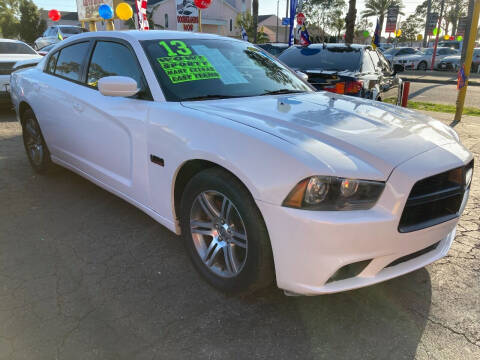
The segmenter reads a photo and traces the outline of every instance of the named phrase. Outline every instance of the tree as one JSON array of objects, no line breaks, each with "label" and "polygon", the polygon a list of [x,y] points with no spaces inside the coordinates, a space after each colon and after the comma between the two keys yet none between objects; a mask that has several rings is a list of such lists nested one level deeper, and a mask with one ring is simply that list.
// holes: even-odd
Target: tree
[{"label": "tree", "polygon": [[16,38],[18,35],[19,16],[20,14],[19,6],[20,8],[20,0],[0,0],[0,27],[2,30],[2,34],[4,38]]},{"label": "tree", "polygon": [[40,15],[39,11],[37,7],[32,0],[23,0],[20,5],[20,13],[19,34],[21,39],[26,43],[33,44],[35,40],[43,34],[47,27],[46,21],[44,19],[40,19]]},{"label": "tree", "polygon": [[336,35],[337,43],[339,40],[341,31],[344,29],[345,25],[345,20],[343,16],[343,9],[338,9],[332,13],[332,17],[330,19],[329,25],[332,29],[336,31]]},{"label": "tree", "polygon": [[392,6],[397,6],[401,9],[403,6],[402,0],[367,0],[365,4],[365,9],[362,13],[362,18],[369,17],[378,17],[380,26],[380,35],[383,30],[384,21],[387,14],[388,9]]},{"label": "tree", "polygon": [[259,31],[254,25],[253,17],[249,11],[243,13],[239,13],[236,20],[236,26],[240,28],[244,28],[248,36],[249,40],[254,39],[254,34],[257,34],[257,43],[264,43],[269,41],[268,35],[264,31],[263,26]]},{"label": "tree", "polygon": [[328,27],[331,27],[331,19],[334,15],[336,11],[343,9],[345,6],[345,0],[305,0],[302,5],[301,9],[305,14],[309,24],[311,24],[315,26],[319,29],[320,41],[324,42],[328,35],[326,32]]},{"label": "tree", "polygon": [[257,36],[258,18],[258,6],[259,8],[258,0],[253,0],[252,3],[253,22],[253,42],[256,43],[257,43]]},{"label": "tree", "polygon": [[406,20],[401,22],[400,28],[402,31],[401,36],[398,38],[399,42],[412,42],[416,41],[418,34],[423,33],[422,24],[423,26],[422,19],[417,16],[417,14],[413,14],[408,16]]},{"label": "tree", "polygon": [[353,43],[354,37],[355,26],[356,12],[357,12],[356,7],[356,0],[349,0],[349,6],[345,21],[346,25],[345,43],[349,44]]}]

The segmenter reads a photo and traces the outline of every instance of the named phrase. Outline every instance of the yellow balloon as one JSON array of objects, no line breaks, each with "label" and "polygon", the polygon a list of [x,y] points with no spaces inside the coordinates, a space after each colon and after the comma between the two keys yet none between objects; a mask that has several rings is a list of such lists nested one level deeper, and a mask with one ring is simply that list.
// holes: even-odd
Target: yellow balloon
[{"label": "yellow balloon", "polygon": [[402,31],[403,30],[399,29],[395,32],[396,36],[396,37],[400,37],[402,33]]},{"label": "yellow balloon", "polygon": [[449,40],[450,38],[450,36],[449,35],[445,35],[444,38],[445,40]]},{"label": "yellow balloon", "polygon": [[128,3],[122,2],[116,7],[116,13],[119,19],[126,21],[127,20],[131,19],[133,15],[133,11],[131,6]]},{"label": "yellow balloon", "polygon": [[423,36],[420,34],[418,34],[417,37],[417,41],[422,41],[423,40]]}]

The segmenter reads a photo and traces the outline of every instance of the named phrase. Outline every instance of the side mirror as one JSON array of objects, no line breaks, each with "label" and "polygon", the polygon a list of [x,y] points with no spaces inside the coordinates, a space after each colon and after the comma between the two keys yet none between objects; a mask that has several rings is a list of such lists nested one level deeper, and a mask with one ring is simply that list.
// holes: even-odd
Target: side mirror
[{"label": "side mirror", "polygon": [[296,71],[297,76],[298,76],[303,80],[306,82],[308,82],[309,76],[305,73],[300,71]]},{"label": "side mirror", "polygon": [[119,76],[110,76],[102,78],[98,81],[98,88],[101,94],[105,96],[120,97],[129,97],[137,94],[139,90],[137,84],[135,80],[129,77]]}]

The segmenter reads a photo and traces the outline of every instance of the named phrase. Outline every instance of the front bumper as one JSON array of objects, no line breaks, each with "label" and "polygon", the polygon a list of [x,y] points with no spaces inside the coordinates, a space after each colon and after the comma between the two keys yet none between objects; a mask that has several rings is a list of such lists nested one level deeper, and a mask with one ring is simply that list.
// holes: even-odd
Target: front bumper
[{"label": "front bumper", "polygon": [[[472,158],[471,154],[460,145],[456,143],[437,148],[419,155],[402,164],[394,170],[388,180],[384,191],[374,208],[362,211],[310,211],[287,208],[259,201],[257,203],[264,217],[270,236],[274,258],[278,287],[294,293],[308,295],[333,293],[354,289],[384,281],[407,273],[420,268],[444,256],[448,251],[454,238],[458,218],[424,229],[408,233],[399,233],[397,229],[407,199],[411,189],[418,180],[467,164]],[[369,264],[357,275],[346,279],[328,282],[330,278],[340,269],[347,265],[367,260]],[[438,247],[426,253],[392,266],[386,267],[396,260],[437,243]],[[465,195],[464,204],[468,196],[468,190]]]}]

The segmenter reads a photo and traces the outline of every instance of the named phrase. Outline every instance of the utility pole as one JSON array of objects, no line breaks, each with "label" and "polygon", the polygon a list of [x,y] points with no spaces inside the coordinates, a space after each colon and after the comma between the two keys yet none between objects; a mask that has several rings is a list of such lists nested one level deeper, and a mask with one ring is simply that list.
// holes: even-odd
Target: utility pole
[{"label": "utility pole", "polygon": [[428,0],[427,5],[427,22],[425,28],[423,43],[423,47],[426,48],[428,45],[427,37],[428,37],[427,31],[429,18],[430,17],[431,7],[431,0]]},{"label": "utility pole", "polygon": [[475,0],[469,0],[469,3],[467,13],[467,21],[465,31],[462,48],[461,53],[461,59],[460,64],[464,63],[465,61],[468,46],[465,46],[468,42],[471,25],[475,2]]},{"label": "utility pole", "polygon": [[480,12],[480,0],[475,0],[473,11],[469,13],[471,17],[468,36],[467,45],[463,47],[466,48],[466,54],[464,62],[461,62],[461,66],[464,66],[465,78],[466,76],[465,86],[461,88],[458,92],[454,122],[457,123],[461,121],[468,84],[468,80],[470,73],[476,37],[479,20]]},{"label": "utility pole", "polygon": [[434,70],[435,61],[437,48],[438,44],[439,36],[441,29],[441,25],[442,21],[443,13],[444,8],[445,0],[442,0],[441,7],[441,9],[438,24],[436,37],[434,47],[431,64],[431,70]]}]

